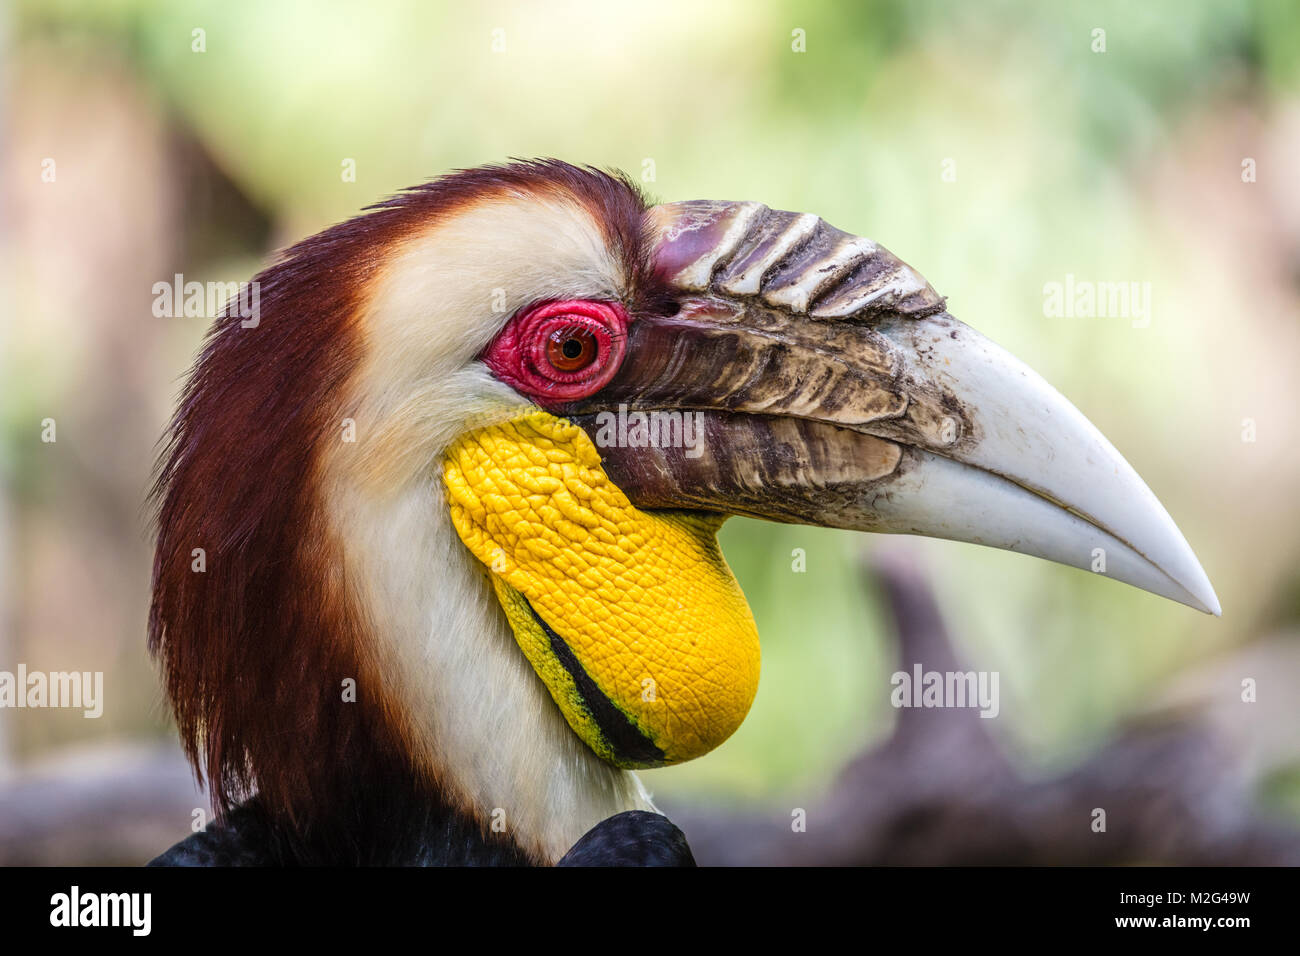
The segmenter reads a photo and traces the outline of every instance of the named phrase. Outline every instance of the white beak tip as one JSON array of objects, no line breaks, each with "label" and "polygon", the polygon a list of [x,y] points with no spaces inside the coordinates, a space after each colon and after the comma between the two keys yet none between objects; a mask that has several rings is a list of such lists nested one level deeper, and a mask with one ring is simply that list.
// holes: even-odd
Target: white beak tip
[{"label": "white beak tip", "polygon": [[1198,609],[1215,617],[1221,617],[1222,615],[1220,602],[1212,588],[1208,588],[1203,597],[1198,599]]}]

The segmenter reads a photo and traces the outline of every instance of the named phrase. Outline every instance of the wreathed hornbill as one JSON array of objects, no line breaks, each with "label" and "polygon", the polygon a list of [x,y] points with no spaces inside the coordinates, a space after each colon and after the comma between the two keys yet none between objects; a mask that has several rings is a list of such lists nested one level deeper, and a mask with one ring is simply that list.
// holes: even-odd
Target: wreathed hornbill
[{"label": "wreathed hornbill", "polygon": [[159,522],[149,637],[195,772],[205,772],[219,821],[163,854],[156,863],[415,863],[690,862],[689,850],[629,770],[687,761],[721,744],[746,716],[760,676],[755,622],[715,539],[727,515],[977,542],[1087,568],[1104,548],[1107,575],[1213,614],[1220,610],[1210,583],[1173,521],[1127,462],[1079,412],[1029,368],[955,318],[924,278],[874,242],[839,231],[820,219],[747,202],[689,201],[650,206],[626,178],[550,160],[464,170],[411,189],[293,247],[259,277],[259,321],[219,318],[188,380],[162,456],[155,490]]}]

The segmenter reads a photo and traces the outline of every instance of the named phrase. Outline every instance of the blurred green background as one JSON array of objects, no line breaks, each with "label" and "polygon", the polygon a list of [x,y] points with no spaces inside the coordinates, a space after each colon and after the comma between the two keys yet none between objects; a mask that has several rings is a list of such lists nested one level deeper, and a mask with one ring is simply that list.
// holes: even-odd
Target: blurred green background
[{"label": "blurred green background", "polygon": [[[197,281],[248,279],[273,251],[404,187],[457,167],[538,155],[624,169],[656,199],[749,199],[821,215],[840,228],[877,239],[926,275],[956,315],[1009,349],[1065,393],[1132,462],[1176,519],[1215,584],[1225,613],[1219,621],[1092,575],[964,544],[880,539],[733,519],[721,537],[760,623],[763,681],[749,721],[725,746],[698,762],[645,775],[657,795],[755,798],[820,789],[848,756],[889,730],[890,625],[857,567],[862,549],[907,546],[925,563],[968,666],[1002,673],[1001,739],[1028,767],[1055,768],[1077,759],[1128,716],[1157,705],[1190,673],[1199,698],[1235,705],[1244,675],[1278,699],[1299,697],[1300,428],[1300,5],[1289,2],[873,2],[429,3],[164,2],[28,0],[8,9],[3,67],[3,274],[0,561],[5,580],[0,668],[105,670],[109,703],[98,722],[61,712],[0,712],[0,749],[18,767],[70,746],[173,736],[144,643],[151,553],[144,498],[156,443],[207,321],[153,317],[151,285],[178,272]],[[1152,321],[1045,317],[1044,284],[1079,280],[1151,283]],[[1269,801],[1298,803],[1294,721],[1259,743]],[[1267,673],[1244,672],[1232,663],[1245,644],[1269,647]],[[58,443],[39,441],[43,418],[58,420]],[[792,571],[793,549],[805,549],[807,571]]]}]

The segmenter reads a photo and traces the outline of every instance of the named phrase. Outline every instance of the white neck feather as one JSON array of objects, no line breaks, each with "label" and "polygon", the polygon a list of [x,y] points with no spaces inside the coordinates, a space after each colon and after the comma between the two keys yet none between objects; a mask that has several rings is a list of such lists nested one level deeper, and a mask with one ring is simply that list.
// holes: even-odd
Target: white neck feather
[{"label": "white neck feather", "polygon": [[380,649],[377,671],[384,676],[386,697],[405,702],[412,728],[453,804],[469,808],[482,821],[503,831],[528,852],[553,863],[586,831],[606,817],[628,809],[654,809],[636,776],[601,762],[569,728],[523,655],[480,565],[461,544],[451,525],[440,480],[430,480],[383,502],[354,500],[335,515],[346,515],[346,563],[351,578],[363,584],[363,600]]}]

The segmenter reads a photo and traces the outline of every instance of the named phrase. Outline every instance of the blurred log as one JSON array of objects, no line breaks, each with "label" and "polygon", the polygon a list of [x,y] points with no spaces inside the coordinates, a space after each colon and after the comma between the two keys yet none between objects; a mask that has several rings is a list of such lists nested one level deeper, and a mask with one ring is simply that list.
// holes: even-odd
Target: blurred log
[{"label": "blurred log", "polygon": [[[1300,830],[1262,817],[1253,804],[1253,789],[1233,750],[1208,722],[1192,719],[1146,721],[1127,727],[1110,743],[1069,773],[1046,779],[1029,779],[1010,763],[974,708],[901,709],[891,738],[850,762],[820,805],[807,807],[806,832],[793,832],[790,807],[729,815],[681,805],[661,807],[686,834],[700,865],[1080,865],[1113,864],[1220,865],[1300,865]],[[900,552],[881,552],[867,570],[883,592],[896,624],[901,670],[921,661],[926,670],[962,670],[925,575]],[[1106,832],[1093,832],[1094,809],[1105,810]]]}]

